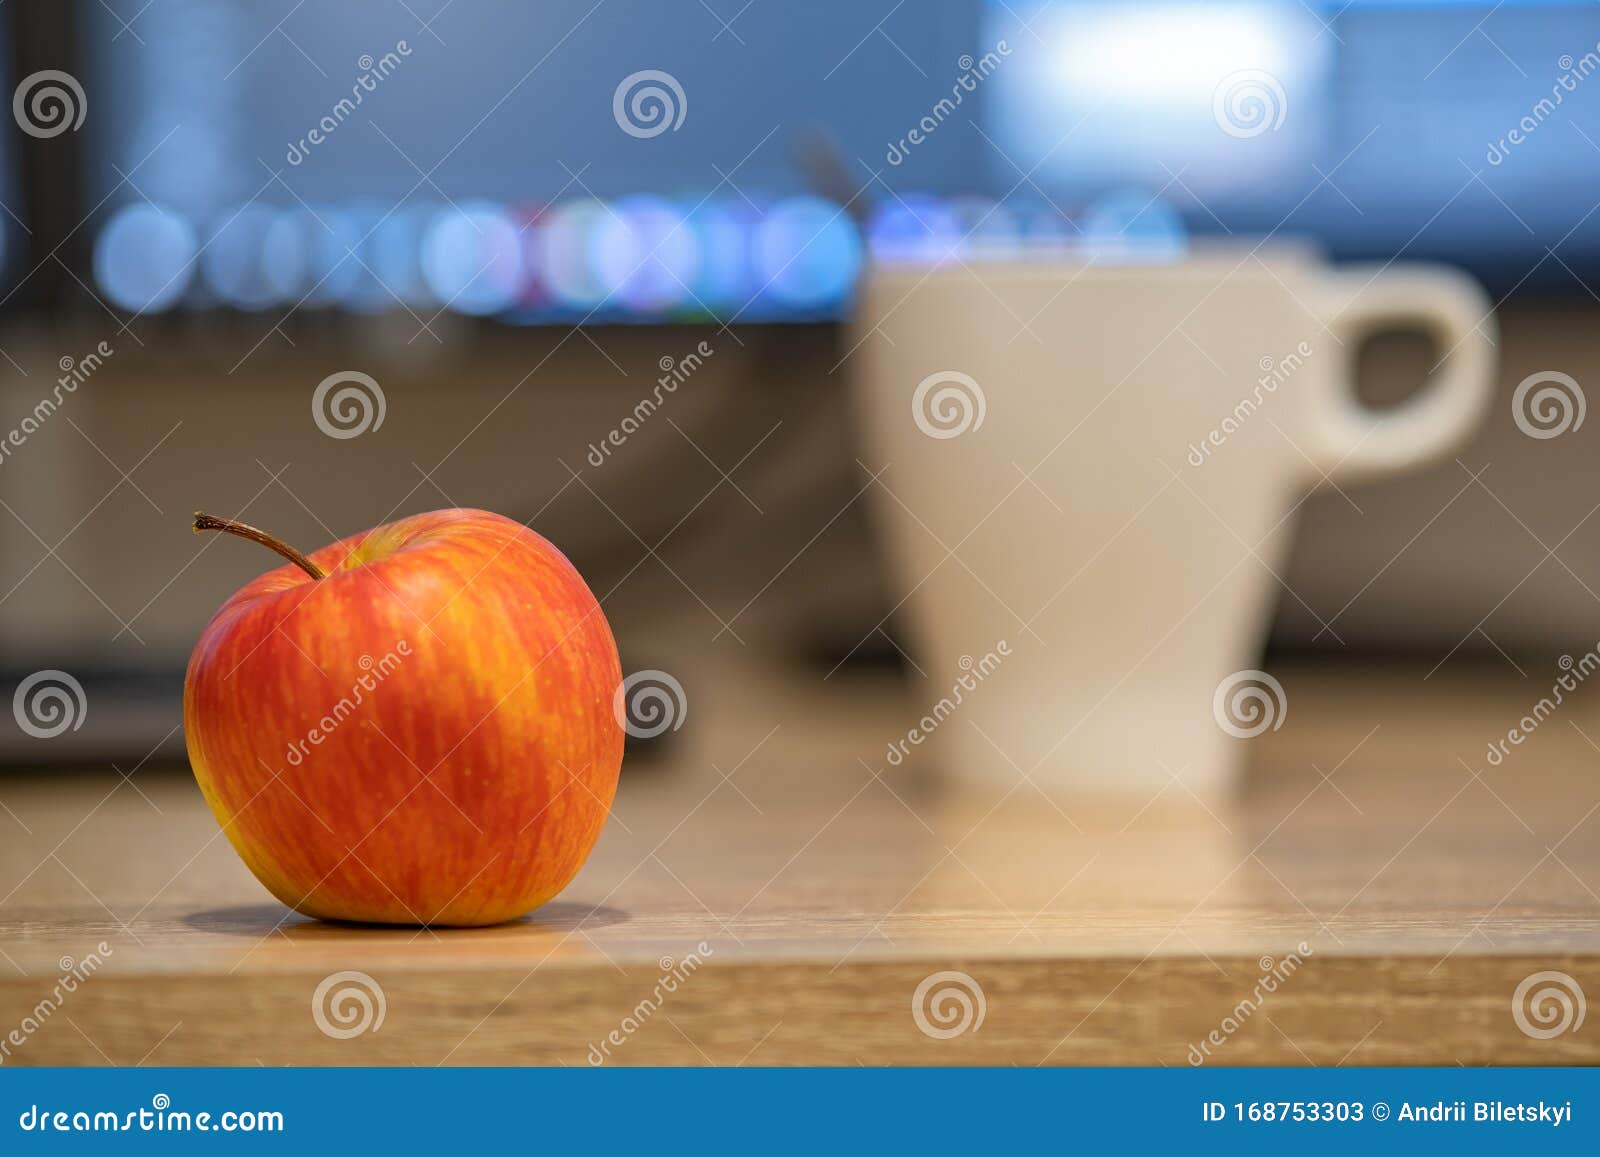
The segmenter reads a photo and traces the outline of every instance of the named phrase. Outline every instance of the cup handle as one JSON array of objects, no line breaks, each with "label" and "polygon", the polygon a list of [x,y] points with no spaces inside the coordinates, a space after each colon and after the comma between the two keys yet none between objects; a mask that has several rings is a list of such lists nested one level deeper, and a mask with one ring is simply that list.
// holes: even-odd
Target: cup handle
[{"label": "cup handle", "polygon": [[1375,410],[1362,404],[1354,393],[1353,367],[1345,372],[1319,375],[1320,392],[1310,405],[1315,450],[1310,453],[1330,481],[1343,481],[1386,474],[1440,458],[1465,442],[1479,425],[1492,401],[1496,367],[1495,350],[1496,323],[1491,302],[1476,280],[1445,267],[1344,267],[1325,276],[1325,324],[1344,344],[1343,353],[1352,360],[1359,340],[1382,329],[1415,326],[1433,337],[1441,359],[1416,395],[1392,410]]}]

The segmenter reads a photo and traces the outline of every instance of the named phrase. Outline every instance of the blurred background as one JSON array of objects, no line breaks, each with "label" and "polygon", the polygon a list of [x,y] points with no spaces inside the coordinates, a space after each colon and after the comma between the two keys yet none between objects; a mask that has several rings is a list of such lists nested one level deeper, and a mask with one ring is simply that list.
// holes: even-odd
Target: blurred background
[{"label": "blurred background", "polygon": [[[603,598],[631,670],[690,639],[700,655],[814,669],[821,678],[919,678],[904,660],[875,545],[848,404],[854,289],[869,263],[1089,256],[1098,261],[1174,261],[1192,244],[1266,235],[1316,246],[1336,261],[1444,260],[1481,278],[1498,305],[1502,404],[1459,462],[1308,502],[1272,644],[1275,653],[1357,664],[1407,655],[1430,667],[1553,655],[1600,638],[1600,522],[1589,518],[1600,467],[1582,428],[1546,441],[1517,428],[1509,398],[1527,376],[1556,370],[1587,386],[1600,338],[1600,9],[1591,3],[1425,2],[1152,3],[823,0],[798,8],[765,0],[558,0],[518,7],[473,0],[351,0],[347,3],[99,0],[0,6],[0,45],[16,123],[0,134],[0,666],[4,692],[43,667],[70,671],[93,704],[80,730],[48,742],[7,729],[0,756],[11,763],[181,757],[181,668],[206,618],[270,560],[240,544],[194,539],[187,518],[197,506],[258,524],[307,549],[401,515],[448,505],[484,506],[526,521],[566,550]],[[1369,401],[1403,400],[1439,356],[1421,336],[1396,332],[1353,352]],[[331,435],[311,411],[318,383],[353,373],[379,384],[384,408]]]}]

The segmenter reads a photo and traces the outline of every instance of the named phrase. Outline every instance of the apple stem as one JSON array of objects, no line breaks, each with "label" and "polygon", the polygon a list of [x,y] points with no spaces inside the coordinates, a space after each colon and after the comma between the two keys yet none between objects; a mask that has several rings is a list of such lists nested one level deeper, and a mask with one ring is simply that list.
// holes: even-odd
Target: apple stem
[{"label": "apple stem", "polygon": [[193,530],[197,533],[216,530],[225,532],[266,546],[304,571],[314,580],[326,578],[326,572],[304,554],[271,534],[237,520],[219,518],[196,510],[194,514]]}]

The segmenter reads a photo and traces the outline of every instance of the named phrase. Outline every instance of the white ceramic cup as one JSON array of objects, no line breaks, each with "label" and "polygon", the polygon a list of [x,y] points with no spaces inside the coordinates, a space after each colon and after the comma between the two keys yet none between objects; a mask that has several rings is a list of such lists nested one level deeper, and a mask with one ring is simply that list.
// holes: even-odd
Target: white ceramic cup
[{"label": "white ceramic cup", "polygon": [[[891,764],[932,755],[947,773],[1004,785],[1024,776],[1045,788],[1152,791],[1173,782],[1213,794],[1231,783],[1248,739],[1284,723],[1294,695],[1256,670],[1276,601],[1295,511],[1312,489],[1411,468],[1447,455],[1473,433],[1490,402],[1495,364],[1491,304],[1473,280],[1443,267],[1330,268],[1298,249],[1202,251],[1172,264],[1107,266],[1063,261],[871,269],[856,318],[856,392],[876,521],[890,556],[897,621],[908,625],[920,714],[883,752]],[[1364,335],[1398,327],[1423,329],[1437,342],[1438,366],[1416,395],[1395,409],[1374,411],[1355,397],[1353,358]]]}]

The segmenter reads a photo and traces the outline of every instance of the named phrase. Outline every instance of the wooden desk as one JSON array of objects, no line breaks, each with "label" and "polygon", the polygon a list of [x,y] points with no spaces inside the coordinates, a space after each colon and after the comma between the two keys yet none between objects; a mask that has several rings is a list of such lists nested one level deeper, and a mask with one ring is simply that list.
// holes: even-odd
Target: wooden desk
[{"label": "wooden desk", "polygon": [[[1249,789],[1235,803],[1203,807],[1174,785],[1146,804],[1049,800],[1020,779],[1009,793],[954,795],[935,790],[924,767],[877,775],[884,743],[915,709],[888,680],[791,684],[748,671],[699,696],[671,764],[630,769],[612,822],[591,862],[560,900],[516,924],[472,931],[365,929],[308,922],[273,903],[240,866],[184,772],[62,773],[0,780],[0,963],[0,1036],[33,1015],[62,972],[106,944],[101,970],[66,996],[5,1063],[588,1064],[612,1031],[608,1063],[1182,1064],[1228,1017],[1239,1021],[1210,1063],[1600,1063],[1600,1019],[1545,1040],[1524,1034],[1513,1015],[1512,993],[1529,974],[1559,970],[1600,999],[1600,773],[1600,724],[1582,696],[1497,768],[1484,764],[1485,748],[1537,700],[1548,680],[1360,671],[1293,671],[1293,710],[1283,731],[1258,739]],[[383,989],[382,1027],[342,1040],[319,1031],[311,1007],[319,981],[346,969],[366,973]],[[911,1003],[921,981],[939,970],[963,971],[981,988],[985,1015],[978,1029],[940,1040],[920,1030]],[[1285,971],[1294,972],[1241,1016],[1264,973]],[[651,1007],[662,970],[685,972],[694,972]]]}]

